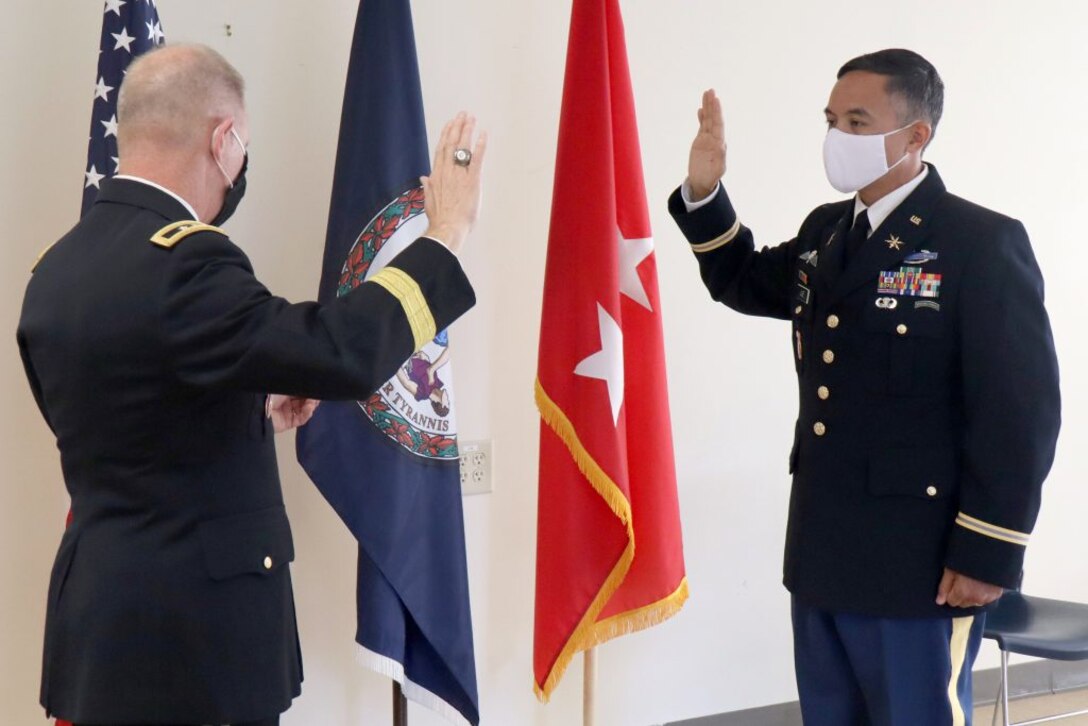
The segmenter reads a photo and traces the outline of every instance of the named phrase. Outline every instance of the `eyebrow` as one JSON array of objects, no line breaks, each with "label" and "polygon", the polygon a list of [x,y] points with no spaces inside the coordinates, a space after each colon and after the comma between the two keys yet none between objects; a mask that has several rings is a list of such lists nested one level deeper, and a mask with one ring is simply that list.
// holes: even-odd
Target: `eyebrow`
[{"label": "eyebrow", "polygon": [[[844,115],[849,116],[871,117],[871,113],[865,109],[860,107],[848,109]],[[825,115],[837,115],[829,108],[824,108]]]}]

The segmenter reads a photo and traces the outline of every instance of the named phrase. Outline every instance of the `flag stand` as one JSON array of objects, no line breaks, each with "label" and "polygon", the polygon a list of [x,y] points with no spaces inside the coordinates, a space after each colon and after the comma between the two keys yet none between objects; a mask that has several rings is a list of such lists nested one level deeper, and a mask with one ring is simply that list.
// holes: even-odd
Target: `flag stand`
[{"label": "flag stand", "polygon": [[597,667],[596,648],[590,648],[584,652],[583,712],[583,726],[595,726],[595,697],[597,674]]},{"label": "flag stand", "polygon": [[393,680],[393,726],[408,726],[407,705],[407,701],[405,697],[400,683]]}]

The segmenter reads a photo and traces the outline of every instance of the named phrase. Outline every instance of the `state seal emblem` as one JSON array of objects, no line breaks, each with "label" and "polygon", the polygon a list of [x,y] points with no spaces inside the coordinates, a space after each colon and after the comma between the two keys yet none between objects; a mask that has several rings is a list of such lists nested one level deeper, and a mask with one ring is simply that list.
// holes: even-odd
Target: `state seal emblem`
[{"label": "state seal emblem", "polygon": [[[429,459],[456,460],[458,456],[447,331],[440,331],[436,337],[404,363],[396,375],[367,400],[358,402],[363,413],[379,431],[413,455]],[[344,295],[370,278],[423,233],[427,227],[422,187],[416,187],[402,193],[374,216],[363,229],[350,249],[340,275],[337,296]]]}]

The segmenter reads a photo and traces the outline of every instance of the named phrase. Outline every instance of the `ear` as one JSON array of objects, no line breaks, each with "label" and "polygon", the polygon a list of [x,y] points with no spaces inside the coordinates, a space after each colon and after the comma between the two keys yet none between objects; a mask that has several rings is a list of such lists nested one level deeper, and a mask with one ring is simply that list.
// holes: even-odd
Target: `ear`
[{"label": "ear", "polygon": [[233,127],[234,123],[232,118],[225,118],[214,127],[211,138],[211,151],[214,158],[219,159],[223,156],[230,132]]},{"label": "ear", "polygon": [[908,152],[923,151],[932,137],[933,130],[931,125],[924,121],[920,121],[911,126],[908,150]]}]

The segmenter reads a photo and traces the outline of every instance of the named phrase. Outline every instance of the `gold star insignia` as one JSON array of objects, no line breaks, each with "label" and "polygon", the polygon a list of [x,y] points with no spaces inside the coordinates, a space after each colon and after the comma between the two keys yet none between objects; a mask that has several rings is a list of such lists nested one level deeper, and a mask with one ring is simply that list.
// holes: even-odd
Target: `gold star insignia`
[{"label": "gold star insignia", "polygon": [[892,235],[886,241],[890,249],[896,250],[898,251],[901,247],[903,243],[896,235]]}]

